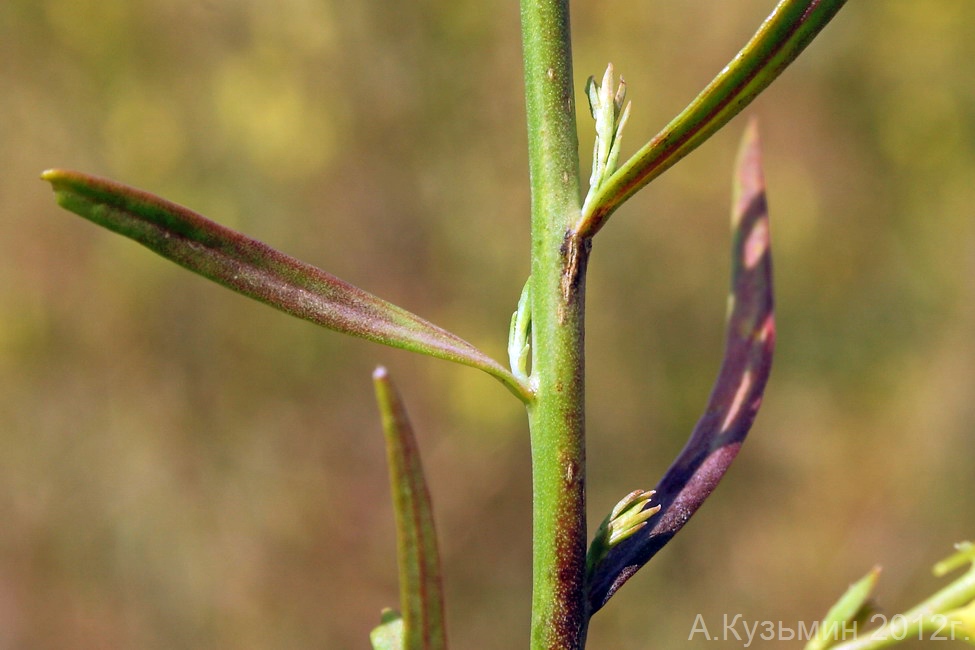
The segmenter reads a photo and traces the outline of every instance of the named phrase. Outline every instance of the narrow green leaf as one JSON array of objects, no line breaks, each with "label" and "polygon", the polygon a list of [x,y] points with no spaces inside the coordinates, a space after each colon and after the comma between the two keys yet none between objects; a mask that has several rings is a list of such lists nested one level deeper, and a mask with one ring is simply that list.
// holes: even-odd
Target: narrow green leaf
[{"label": "narrow green leaf", "polygon": [[370,640],[373,650],[404,650],[404,639],[403,620],[399,613],[389,609],[385,609],[382,614],[380,625],[373,629],[370,634]]},{"label": "narrow green leaf", "polygon": [[687,443],[655,488],[655,500],[660,509],[645,528],[609,549],[594,568],[588,589],[590,612],[596,612],[618,588],[678,533],[716,487],[738,453],[756,416],[770,372],[775,338],[769,223],[757,128],[751,121],[743,138],[736,165],[732,214],[732,274],[724,358],[703,416],[696,425]]},{"label": "narrow green leaf", "polygon": [[385,368],[379,367],[374,373],[373,378],[385,434],[392,492],[396,516],[401,608],[404,622],[404,650],[434,650],[446,648],[440,563],[429,493],[426,484],[414,435],[402,402]]},{"label": "narrow green leaf", "polygon": [[165,258],[220,284],[292,315],[342,333],[478,368],[497,378],[526,403],[531,397],[529,389],[501,365],[464,340],[403,309],[385,301],[315,267],[297,260],[253,239],[215,223],[183,207],[143,191],[111,181],[72,171],[48,170],[41,177],[51,183],[61,206],[97,224],[137,241]]},{"label": "narrow green leaf", "polygon": [[626,200],[706,140],[742,110],[780,75],[818,34],[843,6],[847,0],[781,0],[753,37],[733,59],[690,104],[614,174],[601,185],[586,208],[575,230],[582,237],[592,237],[604,224],[607,218]]},{"label": "narrow green leaf", "polygon": [[937,563],[933,568],[933,572],[936,577],[942,577],[955,570],[969,564],[975,570],[975,544],[967,541],[956,544],[956,553],[945,559]]},{"label": "narrow green leaf", "polygon": [[859,619],[875,587],[881,571],[880,567],[874,567],[871,571],[858,581],[852,584],[836,603],[832,606],[819,626],[816,636],[810,639],[804,650],[824,650],[836,642],[848,629],[851,622]]},{"label": "narrow green leaf", "polygon": [[[820,630],[825,639],[822,643],[810,643],[805,650],[870,650],[892,646],[906,640],[915,639],[963,641],[975,646],[975,547],[967,541],[956,546],[957,553],[934,566],[934,574],[940,577],[969,563],[969,569],[962,575],[907,611],[883,618],[883,622],[880,626],[849,637],[849,631],[858,629],[855,624],[863,621],[865,611],[862,605],[852,619],[854,625],[834,625],[832,630],[824,624]],[[850,612],[867,587],[861,584],[868,580],[869,576],[848,591],[826,618],[838,621]]]}]

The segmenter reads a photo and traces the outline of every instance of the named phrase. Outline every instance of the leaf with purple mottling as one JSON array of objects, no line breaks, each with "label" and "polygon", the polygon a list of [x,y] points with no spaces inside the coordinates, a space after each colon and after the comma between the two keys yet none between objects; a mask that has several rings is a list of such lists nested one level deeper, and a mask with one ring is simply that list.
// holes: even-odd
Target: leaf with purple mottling
[{"label": "leaf with purple mottling", "polygon": [[662,508],[645,529],[611,548],[591,570],[588,583],[590,612],[600,609],[619,587],[642,566],[680,530],[710,494],[733,461],[755,418],[770,371],[775,338],[769,225],[757,127],[752,121],[746,129],[737,161],[732,216],[732,277],[724,359],[704,414],[695,427],[686,445],[656,487],[655,504]]}]

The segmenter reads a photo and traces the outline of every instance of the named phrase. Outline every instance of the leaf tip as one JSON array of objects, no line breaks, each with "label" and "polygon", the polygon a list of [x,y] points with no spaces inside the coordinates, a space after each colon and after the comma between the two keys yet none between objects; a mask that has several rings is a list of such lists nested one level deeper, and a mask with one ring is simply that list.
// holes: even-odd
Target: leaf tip
[{"label": "leaf tip", "polygon": [[43,171],[40,175],[40,179],[51,184],[53,190],[58,193],[65,189],[65,183],[70,180],[71,172],[62,169],[54,168]]},{"label": "leaf tip", "polygon": [[765,183],[760,139],[757,119],[753,116],[749,120],[741,139],[735,163],[733,207],[731,223],[733,231],[740,226],[745,216],[750,210],[759,209],[761,213],[766,213],[765,200]]},{"label": "leaf tip", "polygon": [[[50,183],[57,189],[60,184],[69,183],[73,181],[77,183],[82,175],[77,172],[59,168],[51,168],[43,171],[40,175],[40,179]],[[89,177],[90,180],[94,180],[94,177]]]},{"label": "leaf tip", "polygon": [[739,147],[737,166],[740,169],[761,168],[761,148],[762,144],[761,140],[759,124],[759,119],[754,115],[749,117],[742,136]]},{"label": "leaf tip", "polygon": [[759,138],[759,125],[760,121],[756,114],[748,116],[745,129],[745,139],[749,141],[757,141]]},{"label": "leaf tip", "polygon": [[970,562],[975,569],[975,544],[966,541],[955,545],[956,553],[949,557],[937,563],[933,568],[933,572],[936,577],[942,577]]}]

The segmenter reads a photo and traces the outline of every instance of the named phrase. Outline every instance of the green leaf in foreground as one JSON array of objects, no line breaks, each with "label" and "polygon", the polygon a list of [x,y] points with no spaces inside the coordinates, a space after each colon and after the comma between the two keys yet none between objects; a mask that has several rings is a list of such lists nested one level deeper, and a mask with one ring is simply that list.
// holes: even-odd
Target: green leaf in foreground
[{"label": "green leaf in foreground", "polygon": [[[968,564],[967,571],[929,597],[905,612],[879,618],[884,622],[879,627],[867,630],[858,630],[858,617],[853,618],[853,625],[833,625],[831,630],[825,623],[820,627],[824,642],[806,645],[806,650],[873,650],[889,647],[910,639],[936,641],[940,640],[961,641],[975,646],[975,545],[965,541],[956,546],[957,552],[934,566],[934,576],[941,577]],[[869,575],[843,595],[840,603],[846,607],[846,612],[833,616],[840,605],[835,606],[826,617],[835,621],[847,614],[872,585],[866,585]]]},{"label": "green leaf in foreground", "polygon": [[880,567],[874,567],[867,575],[851,585],[843,595],[830,609],[818,628],[816,635],[805,645],[805,650],[825,650],[851,628],[850,623],[854,621],[859,622],[875,587],[881,571]]},{"label": "green leaf in foreground", "polygon": [[258,241],[213,222],[186,208],[146,192],[111,181],[76,172],[55,169],[43,172],[42,178],[52,184],[59,205],[97,224],[137,241],[162,256],[213,281],[292,315],[342,333],[478,368],[497,378],[524,402],[531,399],[531,391],[505,368],[469,343],[408,311],[385,301],[315,267],[284,254]]},{"label": "green leaf in foreground", "polygon": [[622,203],[705,141],[741,111],[785,70],[845,4],[846,0],[781,0],[753,37],[734,58],[689,105],[598,188],[594,195],[587,199],[585,211],[575,229],[580,237],[592,237]]},{"label": "green leaf in foreground", "polygon": [[380,367],[374,373],[373,378],[384,429],[396,520],[401,609],[403,613],[404,637],[404,650],[436,650],[446,648],[442,584],[439,555],[430,499],[415,439],[402,402],[393,385],[385,368]]}]

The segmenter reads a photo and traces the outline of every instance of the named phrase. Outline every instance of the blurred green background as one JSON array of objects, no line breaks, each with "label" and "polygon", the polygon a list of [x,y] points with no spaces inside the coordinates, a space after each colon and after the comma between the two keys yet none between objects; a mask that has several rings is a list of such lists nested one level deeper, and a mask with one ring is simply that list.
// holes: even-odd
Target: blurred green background
[{"label": "blurred green background", "polygon": [[[59,209],[38,174],[47,167],[77,168],[150,190],[252,235],[444,325],[501,358],[510,317],[528,269],[527,170],[517,2],[302,0],[3,0],[0,8],[0,648],[364,648],[381,607],[397,604],[392,516],[370,373],[375,364],[388,364],[412,411],[434,496],[447,580],[449,632],[455,648],[525,648],[530,604],[530,484],[527,431],[521,406],[498,383],[472,370],[341,337],[233,295]],[[591,648],[741,647],[741,642],[686,641],[698,613],[717,634],[724,616],[811,624],[853,579],[881,563],[880,603],[893,615],[938,586],[928,568],[958,541],[975,536],[975,86],[975,3],[952,0],[864,0],[850,3],[803,57],[746,112],[760,118],[765,147],[777,277],[779,348],[763,411],[738,462],[694,521],[593,619]],[[741,118],[624,207],[596,240],[589,285],[590,520],[594,526],[624,493],[655,484],[702,410],[721,357],[726,287],[731,164],[744,122]],[[611,61],[627,80],[634,108],[624,143],[624,156],[648,139],[732,57],[774,5],[772,0],[728,2],[578,0],[573,3],[577,88]],[[579,119],[585,165],[591,148],[591,122],[584,107]]]}]

